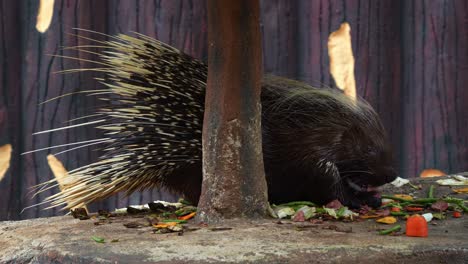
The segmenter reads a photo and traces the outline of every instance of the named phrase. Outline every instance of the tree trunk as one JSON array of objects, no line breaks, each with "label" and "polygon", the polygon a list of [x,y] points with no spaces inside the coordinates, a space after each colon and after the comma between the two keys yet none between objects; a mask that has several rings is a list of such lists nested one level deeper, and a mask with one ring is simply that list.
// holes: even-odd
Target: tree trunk
[{"label": "tree trunk", "polygon": [[203,175],[202,193],[199,204],[199,220],[205,222],[215,222],[225,218],[260,217],[265,216],[268,204],[266,182],[264,174],[261,139],[261,121],[260,87],[262,72],[262,63],[261,40],[259,21],[259,2],[250,0],[232,1],[226,1],[208,0],[208,39],[209,44],[208,67],[208,81],[205,110],[203,134]]}]

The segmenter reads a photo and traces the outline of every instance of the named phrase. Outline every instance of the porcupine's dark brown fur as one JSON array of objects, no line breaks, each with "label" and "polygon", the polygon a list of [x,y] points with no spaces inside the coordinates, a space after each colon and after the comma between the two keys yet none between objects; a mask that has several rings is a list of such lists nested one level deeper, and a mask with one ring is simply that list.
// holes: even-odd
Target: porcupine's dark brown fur
[{"label": "porcupine's dark brown fur", "polygon": [[[106,78],[100,81],[107,87],[107,93],[113,94],[113,103],[99,110],[87,124],[95,124],[105,132],[105,138],[89,142],[103,145],[104,154],[94,163],[76,169],[70,172],[71,187],[46,199],[53,206],[65,206],[69,208],[81,203],[87,203],[104,198],[121,191],[131,192],[148,188],[163,187],[183,195],[196,204],[200,195],[202,174],[201,151],[202,127],[207,70],[206,65],[172,47],[140,34],[137,38],[119,34],[104,42],[99,42],[99,47],[106,46],[98,63],[104,67],[96,70],[106,72]],[[262,84],[262,128],[264,161],[270,201],[275,203],[298,200],[306,200],[323,203],[336,199],[347,205],[356,207],[362,204],[378,205],[380,200],[374,197],[374,187],[392,181],[396,176],[392,166],[391,153],[382,124],[372,107],[362,100],[354,102],[338,91],[330,89],[317,89],[303,83],[279,77],[266,76]],[[111,99],[100,96],[103,101]],[[52,179],[47,184],[55,184]]]}]

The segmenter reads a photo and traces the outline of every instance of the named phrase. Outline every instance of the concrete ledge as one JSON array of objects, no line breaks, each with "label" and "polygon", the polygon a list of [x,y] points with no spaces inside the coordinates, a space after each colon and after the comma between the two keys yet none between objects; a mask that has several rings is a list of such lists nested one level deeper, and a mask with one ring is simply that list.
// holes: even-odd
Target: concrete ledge
[{"label": "concrete ledge", "polygon": [[[97,226],[93,224],[94,220],[77,220],[70,216],[46,218],[11,222],[0,222],[0,263],[181,263],[215,263],[224,262],[247,263],[426,263],[468,263],[468,219],[466,215],[458,219],[449,217],[443,221],[437,221],[429,225],[429,238],[412,238],[404,236],[381,236],[375,231],[383,226],[372,220],[348,223],[338,222],[326,222],[322,224],[302,223],[289,223],[278,224],[276,219],[250,222],[240,221],[228,221],[222,225],[233,229],[213,232],[209,227],[188,226],[197,230],[184,232],[182,236],[175,233],[165,234],[153,234],[152,227],[144,227],[136,229],[127,228],[122,224],[137,221],[144,223],[146,218],[128,216],[114,218],[111,223]],[[330,225],[334,225],[341,229],[353,228],[351,233],[347,233],[330,230]],[[103,244],[97,243],[91,239],[92,235],[105,238],[107,242]],[[449,187],[437,187],[437,192],[441,192],[445,188],[449,191]],[[111,239],[118,239],[118,242],[111,243]]]}]

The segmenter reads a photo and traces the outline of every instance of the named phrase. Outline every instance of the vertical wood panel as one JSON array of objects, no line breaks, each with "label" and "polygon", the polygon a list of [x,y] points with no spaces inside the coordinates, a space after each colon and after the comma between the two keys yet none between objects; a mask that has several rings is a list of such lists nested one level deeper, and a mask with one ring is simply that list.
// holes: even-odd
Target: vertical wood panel
[{"label": "vertical wood panel", "polygon": [[[358,92],[374,106],[381,116],[395,150],[401,174],[405,177],[415,176],[424,168],[435,167],[448,172],[468,171],[468,88],[468,2],[464,0],[414,0],[296,0],[265,0],[261,3],[264,58],[264,68],[266,72],[302,80],[316,86],[332,86],[326,45],[328,35],[344,21],[348,21],[352,27],[353,47],[356,58],[356,77]],[[46,155],[62,149],[21,156],[17,154],[31,149],[100,137],[99,132],[91,127],[86,127],[32,137],[31,132],[65,125],[65,120],[90,113],[100,103],[91,97],[75,94],[41,106],[36,105],[43,100],[65,93],[102,87],[93,78],[98,74],[87,72],[62,75],[51,73],[65,69],[92,67],[91,63],[48,56],[54,54],[94,59],[94,55],[70,50],[62,51],[59,47],[90,44],[88,40],[76,37],[72,28],[77,27],[110,34],[140,32],[170,44],[193,56],[206,61],[207,55],[206,9],[205,0],[140,0],[136,1],[116,0],[56,0],[56,9],[50,30],[44,36],[34,30],[37,0],[22,1],[3,1],[0,6],[0,145],[11,143],[14,149],[12,165],[6,177],[0,184],[0,219],[14,219],[46,216],[61,213],[54,210],[43,211],[44,206],[27,210],[22,216],[18,214],[23,207],[39,202],[46,196],[57,190],[51,190],[33,199],[27,195],[31,186],[53,177],[46,163]],[[112,208],[130,203],[142,203],[152,199],[174,199],[175,197],[163,191],[156,190],[134,195],[127,199],[121,195],[96,204],[91,208]],[[98,153],[92,147],[66,153],[59,157],[69,169],[95,161]]]},{"label": "vertical wood panel", "polygon": [[461,0],[453,1],[405,1],[403,5],[403,38],[402,45],[403,55],[402,86],[404,90],[404,100],[402,120],[404,129],[402,134],[404,155],[401,159],[403,171],[408,175],[416,175],[421,169],[433,167],[449,172],[456,172],[468,169],[468,121],[467,108],[468,90],[466,86],[468,79],[468,19],[468,2]]},{"label": "vertical wood panel", "polygon": [[[88,73],[69,74],[60,74],[54,73],[67,69],[83,68],[96,66],[74,60],[64,59],[53,55],[75,56],[79,58],[91,59],[90,55],[69,51],[63,51],[61,47],[81,45],[83,41],[73,35],[72,27],[80,27],[100,31],[105,31],[105,17],[97,15],[105,11],[105,2],[94,3],[89,1],[56,1],[54,18],[50,28],[45,34],[38,33],[34,28],[37,9],[37,1],[31,1],[25,2],[22,8],[23,16],[23,33],[24,49],[22,63],[22,77],[23,105],[21,111],[23,115],[23,136],[24,146],[22,151],[26,151],[56,145],[96,138],[95,130],[85,127],[74,129],[59,131],[47,134],[31,136],[35,132],[68,125],[65,121],[84,115],[87,109],[97,104],[94,99],[78,95],[67,96],[42,105],[40,103],[59,95],[97,87],[95,82]],[[67,148],[59,148],[52,150],[21,156],[24,162],[22,168],[25,178],[22,190],[23,207],[39,203],[46,197],[58,191],[56,188],[47,191],[35,197],[27,194],[32,186],[51,179],[52,175],[46,161],[46,154],[55,153]],[[71,152],[58,156],[65,164],[67,168],[83,165],[97,157],[91,148],[86,150]],[[57,214],[57,210],[43,210],[47,205],[42,205],[26,210],[20,217],[24,218],[46,216]]]},{"label": "vertical wood panel", "polygon": [[22,177],[23,173],[21,169],[21,160],[18,154],[22,147],[21,139],[22,135],[22,131],[21,116],[19,110],[21,106],[21,37],[21,32],[17,27],[20,23],[20,13],[21,5],[20,1],[0,1],[0,91],[0,145],[12,144],[13,148],[13,153],[9,170],[0,184],[0,219],[18,219],[18,212],[22,206],[21,193]]},{"label": "vertical wood panel", "polygon": [[297,79],[298,69],[298,59],[299,54],[298,45],[298,40],[299,36],[297,32],[299,20],[297,16],[297,5],[295,1],[273,0],[265,0],[261,2],[261,26],[263,41],[263,60],[265,73],[273,74],[287,77]]}]

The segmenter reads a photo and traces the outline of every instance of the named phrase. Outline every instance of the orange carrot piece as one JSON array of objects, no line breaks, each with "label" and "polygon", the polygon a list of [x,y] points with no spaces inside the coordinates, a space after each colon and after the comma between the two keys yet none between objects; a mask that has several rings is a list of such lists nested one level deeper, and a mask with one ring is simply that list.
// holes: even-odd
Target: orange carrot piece
[{"label": "orange carrot piece", "polygon": [[402,210],[398,207],[392,207],[391,210],[393,212],[399,212]]},{"label": "orange carrot piece", "polygon": [[416,237],[427,237],[428,235],[428,226],[426,221],[424,217],[416,214],[411,216],[407,219],[406,226],[406,234],[407,236]]},{"label": "orange carrot piece", "polygon": [[153,224],[153,227],[158,228],[168,228],[168,227],[177,225],[177,223],[175,222],[166,222],[168,223],[163,223]]},{"label": "orange carrot piece", "polygon": [[184,216],[178,217],[179,220],[188,220],[192,218],[196,215],[196,212],[193,212]]}]

